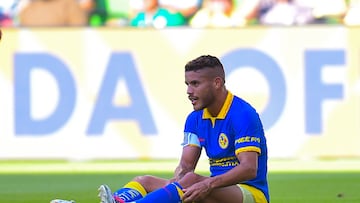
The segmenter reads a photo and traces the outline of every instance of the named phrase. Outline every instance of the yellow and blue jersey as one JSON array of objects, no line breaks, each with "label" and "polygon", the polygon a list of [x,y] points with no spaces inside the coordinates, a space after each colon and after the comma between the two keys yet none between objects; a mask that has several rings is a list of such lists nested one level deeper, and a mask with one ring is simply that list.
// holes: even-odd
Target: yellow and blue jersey
[{"label": "yellow and blue jersey", "polygon": [[187,118],[184,131],[184,140],[183,145],[195,145],[204,148],[209,159],[211,177],[225,173],[239,164],[236,154],[247,151],[253,151],[258,153],[258,169],[256,178],[240,183],[254,187],[261,191],[269,203],[269,198],[267,178],[267,158],[268,160],[266,141],[262,124],[258,114],[254,108],[247,102],[229,92],[225,102],[220,112],[217,117],[212,117],[205,107],[205,109],[191,112]]}]

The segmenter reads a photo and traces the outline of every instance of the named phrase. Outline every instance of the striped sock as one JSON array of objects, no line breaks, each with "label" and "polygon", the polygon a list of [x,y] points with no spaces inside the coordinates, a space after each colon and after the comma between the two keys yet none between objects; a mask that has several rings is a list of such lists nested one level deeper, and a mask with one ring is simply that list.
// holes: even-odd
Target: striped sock
[{"label": "striped sock", "polygon": [[164,187],[154,191],[150,193],[143,198],[135,202],[138,203],[155,203],[153,202],[160,203],[181,203],[181,201],[183,194],[182,187],[176,182],[169,184]]},{"label": "striped sock", "polygon": [[113,195],[115,200],[120,203],[128,202],[132,202],[133,201],[138,200],[144,197],[147,193],[146,191],[140,183],[134,181],[130,181],[132,182],[127,183],[124,187],[116,191]]}]

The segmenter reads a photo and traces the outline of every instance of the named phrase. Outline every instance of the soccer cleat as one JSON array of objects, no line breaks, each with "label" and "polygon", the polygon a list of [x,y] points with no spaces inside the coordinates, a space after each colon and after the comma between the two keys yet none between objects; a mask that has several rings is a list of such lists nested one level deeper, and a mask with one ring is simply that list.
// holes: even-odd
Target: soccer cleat
[{"label": "soccer cleat", "polygon": [[73,200],[68,200],[54,199],[55,200],[51,200],[50,203],[75,203],[75,201]]},{"label": "soccer cleat", "polygon": [[100,203],[117,203],[114,198],[112,194],[111,190],[108,185],[103,184],[102,186],[101,184],[98,190],[99,192],[98,196],[100,199]]}]

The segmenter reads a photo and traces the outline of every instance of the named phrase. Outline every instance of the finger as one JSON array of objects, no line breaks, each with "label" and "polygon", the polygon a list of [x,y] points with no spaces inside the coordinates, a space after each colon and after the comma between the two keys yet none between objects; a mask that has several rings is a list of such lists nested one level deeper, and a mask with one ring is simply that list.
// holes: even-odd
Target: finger
[{"label": "finger", "polygon": [[182,199],[183,199],[184,202],[187,202],[191,200],[191,193],[187,192],[185,192]]}]

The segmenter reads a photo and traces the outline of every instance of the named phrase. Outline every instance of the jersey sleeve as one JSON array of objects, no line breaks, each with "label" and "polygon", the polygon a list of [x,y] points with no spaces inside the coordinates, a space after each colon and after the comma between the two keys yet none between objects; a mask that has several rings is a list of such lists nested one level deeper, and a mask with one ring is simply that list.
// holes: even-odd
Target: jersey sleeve
[{"label": "jersey sleeve", "polygon": [[261,144],[263,141],[263,128],[259,116],[256,112],[257,111],[249,110],[244,112],[243,111],[241,122],[237,123],[235,128],[235,153],[236,155],[240,153],[240,152],[251,151],[261,154]]},{"label": "jersey sleeve", "polygon": [[201,147],[199,139],[197,135],[193,133],[188,132],[184,132],[184,137],[182,145],[183,147],[186,146],[194,146]]},{"label": "jersey sleeve", "polygon": [[184,132],[184,137],[183,141],[182,146],[187,146],[189,145],[201,147],[198,135],[197,134],[197,114],[194,110],[194,112],[190,113],[187,118],[185,123]]}]

